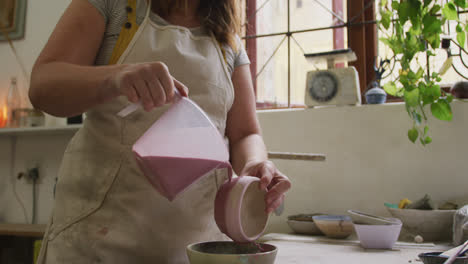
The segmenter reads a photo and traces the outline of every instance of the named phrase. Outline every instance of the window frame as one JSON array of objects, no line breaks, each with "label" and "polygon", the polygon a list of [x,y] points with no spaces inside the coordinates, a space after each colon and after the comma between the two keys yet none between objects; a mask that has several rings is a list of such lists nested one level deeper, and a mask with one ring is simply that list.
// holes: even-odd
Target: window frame
[{"label": "window frame", "polygon": [[[367,85],[373,81],[375,77],[375,73],[373,67],[374,63],[374,59],[377,55],[377,28],[375,18],[375,0],[332,0],[332,11],[335,13],[343,13],[343,2],[347,1],[348,22],[336,24],[327,27],[313,28],[302,30],[291,31],[291,14],[290,10],[291,4],[291,0],[287,0],[287,31],[268,34],[256,34],[257,21],[256,14],[257,0],[245,0],[245,9],[246,25],[244,38],[247,53],[251,62],[250,69],[252,75],[255,94],[257,97],[257,84],[255,80],[257,73],[257,60],[256,62],[257,50],[256,39],[265,37],[280,36],[287,36],[288,62],[288,100],[287,105],[277,105],[276,103],[264,102],[257,102],[257,109],[293,108],[306,106],[291,104],[291,38],[293,34],[324,30],[333,30],[333,49],[344,49],[344,30],[347,29],[348,43],[348,47],[356,53],[357,61],[347,64],[355,67],[358,71],[360,82],[361,97],[364,98],[364,94],[367,89]],[[344,67],[342,62],[335,67]],[[349,18],[353,19],[350,23]]]}]

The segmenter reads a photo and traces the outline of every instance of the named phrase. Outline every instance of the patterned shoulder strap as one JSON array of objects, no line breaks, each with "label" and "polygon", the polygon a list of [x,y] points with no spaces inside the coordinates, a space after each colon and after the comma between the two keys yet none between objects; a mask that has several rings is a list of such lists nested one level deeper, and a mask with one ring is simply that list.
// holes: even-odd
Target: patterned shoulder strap
[{"label": "patterned shoulder strap", "polygon": [[139,26],[136,22],[136,6],[137,0],[128,0],[126,9],[127,17],[127,21],[123,25],[116,44],[113,50],[113,52],[109,61],[108,65],[116,64],[119,59],[126,49],[133,38],[139,27]]}]

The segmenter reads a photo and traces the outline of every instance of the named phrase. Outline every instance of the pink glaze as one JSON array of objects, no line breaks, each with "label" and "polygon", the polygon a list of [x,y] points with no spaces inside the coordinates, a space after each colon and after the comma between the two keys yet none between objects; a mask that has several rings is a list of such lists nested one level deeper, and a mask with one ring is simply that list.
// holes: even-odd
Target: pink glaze
[{"label": "pink glaze", "polygon": [[197,105],[187,98],[181,98],[168,109],[135,143],[132,148],[138,164],[145,175],[158,192],[171,201],[187,187],[212,170],[218,168],[228,168],[230,177],[232,169],[229,163],[229,154],[226,143],[217,129],[206,115]]},{"label": "pink glaze", "polygon": [[231,165],[227,162],[222,162],[215,160],[211,160],[192,158],[170,157],[153,156],[141,157],[136,153],[137,161],[146,176],[157,191],[159,192],[171,201],[179,194],[183,191],[190,185],[214,169],[228,168],[230,176],[231,174]]}]

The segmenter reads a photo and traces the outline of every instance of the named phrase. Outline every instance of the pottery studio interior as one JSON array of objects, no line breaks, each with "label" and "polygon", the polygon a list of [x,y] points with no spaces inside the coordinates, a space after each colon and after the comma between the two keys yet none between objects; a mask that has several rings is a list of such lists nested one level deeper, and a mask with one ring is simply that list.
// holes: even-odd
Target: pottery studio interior
[{"label": "pottery studio interior", "polygon": [[112,263],[241,264],[325,264],[468,263],[468,141],[459,140],[468,134],[468,0],[459,0],[15,0],[0,0],[0,264]]}]

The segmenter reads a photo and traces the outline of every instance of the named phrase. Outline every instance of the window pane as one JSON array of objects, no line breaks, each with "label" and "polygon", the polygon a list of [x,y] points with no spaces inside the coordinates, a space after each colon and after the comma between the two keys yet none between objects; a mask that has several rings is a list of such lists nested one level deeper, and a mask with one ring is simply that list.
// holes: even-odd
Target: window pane
[{"label": "window pane", "polygon": [[[287,41],[284,36],[277,36],[273,37],[256,38],[257,46],[257,75],[256,79],[257,89],[257,101],[263,103],[288,103],[287,83],[288,79],[287,73],[288,71],[287,58],[288,54],[287,49]],[[273,57],[271,57],[276,49],[278,49]]]},{"label": "window pane", "polygon": [[[342,12],[333,12],[333,0],[295,0],[290,0],[291,6],[291,30],[295,31],[313,28],[318,28],[327,27],[340,24],[344,24],[346,20],[346,0],[335,0],[337,3],[341,1],[343,8]],[[332,14],[334,13],[338,16]]]},{"label": "window pane", "polygon": [[[256,25],[257,35],[269,34],[273,33],[286,32],[287,30],[287,1],[283,0],[257,0],[256,3],[257,7],[256,20]],[[247,19],[249,20],[252,18],[248,17]]]}]

